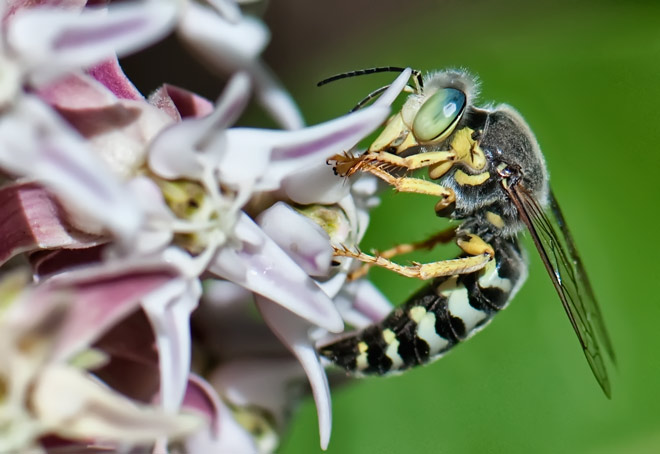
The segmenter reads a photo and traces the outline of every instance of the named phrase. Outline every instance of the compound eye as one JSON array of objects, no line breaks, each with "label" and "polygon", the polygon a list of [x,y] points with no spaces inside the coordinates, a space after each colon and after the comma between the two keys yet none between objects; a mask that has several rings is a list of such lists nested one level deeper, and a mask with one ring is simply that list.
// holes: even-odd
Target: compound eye
[{"label": "compound eye", "polygon": [[428,98],[420,108],[414,119],[412,128],[414,136],[420,141],[443,140],[452,133],[465,108],[466,102],[466,96],[462,91],[452,88],[442,88]]}]

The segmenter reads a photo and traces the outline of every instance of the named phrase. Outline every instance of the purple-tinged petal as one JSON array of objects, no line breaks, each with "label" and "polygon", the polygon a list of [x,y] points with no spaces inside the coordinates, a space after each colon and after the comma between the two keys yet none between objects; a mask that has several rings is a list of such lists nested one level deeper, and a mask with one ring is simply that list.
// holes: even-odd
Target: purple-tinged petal
[{"label": "purple-tinged petal", "polygon": [[292,404],[298,396],[298,392],[291,385],[301,382],[304,377],[304,371],[298,361],[292,356],[276,357],[262,357],[242,358],[222,363],[219,367],[209,374],[209,381],[218,392],[230,403],[240,407],[254,407],[267,410],[275,419],[279,427],[285,426],[292,409]]},{"label": "purple-tinged petal", "polygon": [[259,215],[258,222],[264,232],[272,239],[310,276],[327,276],[329,272],[333,254],[328,235],[317,223],[297,212],[284,202],[278,202]]},{"label": "purple-tinged petal", "polygon": [[252,437],[232,416],[232,412],[219,398],[215,390],[201,377],[191,374],[183,403],[183,408],[199,412],[206,416],[210,421],[209,427],[198,431],[185,439],[186,452],[195,453],[236,453],[247,454],[260,452],[257,448]]},{"label": "purple-tinged petal", "polygon": [[297,107],[290,96],[267,67],[256,59],[270,39],[267,28],[259,21],[246,15],[239,21],[228,21],[209,8],[191,3],[179,25],[179,33],[184,42],[213,69],[223,74],[245,71],[249,74],[254,84],[258,101],[286,129],[300,129],[304,122]]},{"label": "purple-tinged petal", "polygon": [[88,69],[87,73],[111,91],[118,99],[138,100],[142,100],[143,96],[137,89],[133,83],[128,79],[122,70],[116,58],[111,58]]},{"label": "purple-tinged petal", "polygon": [[337,296],[335,300],[337,307],[345,321],[356,328],[360,329],[372,324],[382,321],[392,310],[393,306],[384,296],[372,283],[365,279],[361,279],[356,281],[348,283]]},{"label": "purple-tinged petal", "polygon": [[[156,343],[158,348],[161,383],[160,396],[160,403],[166,411],[174,412],[178,410],[184,395],[190,369],[191,353],[190,315],[197,306],[201,293],[201,283],[196,279],[179,278],[174,280],[143,298],[142,306],[150,321],[156,336]],[[191,262],[191,258],[180,250],[178,266],[184,267],[186,262]]]},{"label": "purple-tinged petal", "polygon": [[0,204],[3,208],[4,216],[0,224],[0,264],[18,253],[40,249],[61,248],[84,248],[95,244],[97,238],[76,230],[66,222],[64,213],[52,196],[43,188],[33,183],[24,183],[4,187],[0,189]]},{"label": "purple-tinged petal", "polygon": [[163,131],[153,142],[149,154],[149,165],[152,170],[164,178],[173,179],[183,177],[202,181],[205,172],[214,170],[224,151],[223,142],[226,128],[235,121],[247,104],[250,85],[248,77],[242,73],[238,73],[230,80],[224,92],[218,100],[214,112],[205,118],[185,120]]},{"label": "purple-tinged petal", "polygon": [[35,384],[30,407],[46,430],[65,437],[76,438],[99,438],[127,443],[149,443],[160,437],[179,438],[194,432],[202,425],[202,420],[197,415],[187,414],[172,415],[151,407],[139,405],[106,387],[84,372],[73,368],[53,365],[41,371],[39,379]]},{"label": "purple-tinged petal", "polygon": [[179,2],[161,0],[116,4],[102,10],[85,9],[82,13],[51,8],[37,8],[18,11],[9,23],[7,31],[7,43],[14,53],[22,58],[23,62],[31,73],[32,83],[40,85],[73,69],[90,66],[115,56],[123,56],[137,51],[161,39],[172,30],[179,8]]},{"label": "purple-tinged petal", "polygon": [[[334,154],[341,153],[354,147],[359,141],[377,128],[389,116],[390,108],[383,106],[371,106],[362,110],[322,124],[295,131],[270,131],[239,128],[234,128],[227,131],[227,150],[219,166],[220,179],[227,184],[242,187],[254,185],[254,189],[266,191],[278,189],[283,179],[290,175],[319,163],[323,163]],[[246,166],[246,158],[252,164]],[[271,158],[269,163],[263,156]],[[328,172],[333,172],[328,165]],[[251,154],[246,156],[247,150]]]},{"label": "purple-tinged petal", "polygon": [[34,252],[29,255],[29,262],[32,267],[33,274],[40,279],[79,267],[88,266],[100,263],[104,257],[104,252],[110,244],[106,243],[101,245],[77,249],[66,249],[44,250]]},{"label": "purple-tinged petal", "polygon": [[341,332],[343,324],[332,302],[298,265],[245,214],[241,213],[236,225],[236,231],[244,230],[261,239],[261,244],[243,244],[235,249],[228,245],[220,250],[209,268],[210,272],[220,277],[230,280],[270,299],[311,322],[332,332]]},{"label": "purple-tinged petal", "polygon": [[329,444],[332,422],[330,394],[327,377],[321,364],[313,342],[310,338],[309,332],[312,327],[304,320],[278,305],[260,296],[256,296],[257,305],[266,322],[299,360],[309,380],[316,405],[319,425],[321,448],[325,450]]},{"label": "purple-tinged petal", "polygon": [[105,335],[92,346],[106,355],[111,361],[101,367],[93,370],[94,375],[116,391],[132,399],[145,403],[153,403],[159,391],[160,385],[160,375],[157,349],[155,343],[155,335],[146,314],[141,309],[136,311],[111,328]]},{"label": "purple-tinged petal", "polygon": [[126,242],[137,232],[142,222],[142,215],[130,194],[114,176],[104,171],[105,165],[87,147],[85,142],[46,106],[34,97],[24,96],[11,115],[0,118],[0,166],[10,172],[36,179],[54,192],[63,203],[78,228],[83,224],[88,232],[97,233],[108,230]]},{"label": "purple-tinged petal", "polygon": [[198,118],[205,117],[211,114],[214,109],[214,105],[205,98],[182,88],[167,84],[165,84],[149,96],[149,103],[164,111],[177,122],[184,118]]},{"label": "purple-tinged petal", "polygon": [[36,92],[39,98],[58,110],[68,110],[99,109],[117,104],[117,98],[112,92],[99,82],[92,77],[79,73],[71,73],[39,88]]},{"label": "purple-tinged petal", "polygon": [[23,304],[23,314],[27,317],[35,311],[47,310],[52,299],[41,296],[52,292],[66,292],[69,296],[71,303],[66,320],[61,329],[52,353],[56,359],[65,359],[91,344],[117,323],[139,307],[139,303],[151,293],[167,285],[178,277],[175,270],[168,266],[137,266],[109,264],[71,272],[51,278],[37,289],[34,298]]},{"label": "purple-tinged petal", "polygon": [[4,6],[0,8],[0,12],[4,15],[3,20],[20,10],[44,6],[53,8],[54,7],[65,9],[70,9],[76,11],[80,11],[88,3],[87,0],[5,0]]}]

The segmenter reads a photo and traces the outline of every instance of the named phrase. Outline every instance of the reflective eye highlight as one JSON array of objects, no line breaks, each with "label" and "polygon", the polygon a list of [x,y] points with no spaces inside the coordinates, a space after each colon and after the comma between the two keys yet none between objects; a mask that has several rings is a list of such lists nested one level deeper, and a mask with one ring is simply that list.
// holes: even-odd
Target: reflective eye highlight
[{"label": "reflective eye highlight", "polygon": [[466,103],[466,96],[462,91],[452,88],[444,88],[431,95],[427,101],[422,105],[414,119],[412,128],[414,136],[420,141],[441,140],[447,137],[454,129],[464,110]]}]

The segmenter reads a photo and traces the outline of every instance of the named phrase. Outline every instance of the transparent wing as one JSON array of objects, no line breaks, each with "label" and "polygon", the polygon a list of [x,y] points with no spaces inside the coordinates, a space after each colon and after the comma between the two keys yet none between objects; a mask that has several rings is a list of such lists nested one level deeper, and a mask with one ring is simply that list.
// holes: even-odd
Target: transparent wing
[{"label": "transparent wing", "polygon": [[603,319],[588,278],[558,204],[551,191],[550,196],[549,217],[544,211],[532,195],[527,192],[523,186],[516,184],[507,189],[529,231],[560,298],[572,325],[577,335],[587,360],[596,378],[607,397],[611,397],[611,387],[601,350],[601,345],[614,363],[615,357],[611,342],[606,330]]}]

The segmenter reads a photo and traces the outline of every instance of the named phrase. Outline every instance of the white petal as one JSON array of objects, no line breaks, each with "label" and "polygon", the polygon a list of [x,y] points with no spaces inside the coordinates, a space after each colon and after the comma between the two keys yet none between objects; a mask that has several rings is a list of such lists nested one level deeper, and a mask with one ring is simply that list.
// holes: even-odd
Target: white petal
[{"label": "white petal", "polygon": [[[245,15],[242,20],[234,23],[227,21],[210,8],[202,6],[190,1],[178,26],[178,31],[183,41],[192,47],[194,51],[210,62],[225,68],[231,72],[257,57],[263,50],[270,38],[268,30],[264,24],[258,20]],[[234,64],[237,60],[240,64]]]},{"label": "white petal", "polygon": [[[48,108],[35,98],[24,96],[11,115],[0,119],[0,166],[12,173],[35,179],[54,191],[59,198],[64,202],[67,209],[72,210],[81,218],[88,218],[92,223],[97,222],[103,228],[111,231],[126,241],[136,233],[142,222],[142,214],[130,194],[115,177],[106,171],[104,163],[91,152],[83,140]],[[92,233],[98,225],[90,225],[88,229],[77,222],[75,226]]]},{"label": "white petal", "polygon": [[320,203],[318,204],[329,205],[336,203],[348,194],[351,187],[345,179],[340,177],[335,174],[331,166],[324,162],[318,162],[298,171],[286,177],[282,182],[282,187],[288,197],[296,203],[305,204]]},{"label": "white petal", "polygon": [[341,332],[343,324],[332,302],[305,272],[271,239],[245,214],[242,212],[236,226],[237,231],[243,229],[261,237],[262,243],[257,246],[243,244],[238,250],[227,246],[222,248],[209,268],[210,272],[243,286],[256,293],[266,296],[291,311],[319,326],[323,327],[332,332]]},{"label": "white petal", "polygon": [[190,371],[191,351],[190,315],[197,306],[201,293],[201,285],[198,280],[191,280],[177,279],[160,288],[143,299],[142,306],[149,319],[154,330],[159,356],[160,380],[160,401],[163,408],[169,412],[176,412],[182,402]]},{"label": "white petal", "polygon": [[312,165],[323,163],[334,154],[343,152],[352,148],[363,138],[378,127],[385,119],[389,113],[389,108],[382,106],[371,106],[365,109],[325,123],[295,131],[272,131],[238,128],[227,130],[227,151],[220,165],[220,179],[227,184],[240,188],[246,187],[266,191],[278,189],[285,177],[307,168]]},{"label": "white petal", "polygon": [[398,96],[407,84],[411,76],[412,72],[410,68],[406,68],[395,80],[389,87],[386,91],[385,91],[378,97],[374,103],[376,105],[386,106],[390,106]]},{"label": "white petal", "polygon": [[224,92],[218,100],[214,112],[210,115],[201,119],[187,119],[163,131],[152,144],[149,155],[149,164],[150,168],[164,178],[173,179],[183,177],[199,181],[203,179],[205,171],[213,171],[224,152],[223,141],[226,128],[234,122],[243,110],[249,99],[250,84],[249,79],[245,74],[239,73],[230,80]]},{"label": "white petal", "polygon": [[372,283],[365,279],[361,279],[356,281],[348,283],[335,299],[337,306],[346,322],[359,329],[381,321],[392,311],[393,306],[384,296]]},{"label": "white petal", "polygon": [[309,380],[316,405],[319,425],[321,448],[325,450],[328,445],[331,433],[332,419],[330,393],[326,374],[309,335],[310,326],[306,321],[268,300],[256,295],[256,301],[260,311],[266,321],[283,343],[287,345],[300,362]]},{"label": "white petal", "polygon": [[275,416],[279,424],[285,424],[287,416],[293,405],[287,390],[291,383],[303,377],[304,372],[299,363],[291,356],[279,358],[256,358],[240,359],[224,362],[210,374],[209,382],[231,403],[240,406],[254,406],[265,409]]},{"label": "white petal", "polygon": [[130,443],[147,443],[164,436],[176,438],[192,432],[203,424],[199,416],[187,415],[169,415],[150,407],[137,405],[131,401],[99,383],[83,372],[72,368],[51,366],[43,370],[36,384],[31,404],[36,416],[48,431],[65,437],[89,439],[93,437]]},{"label": "white petal", "polygon": [[271,238],[310,276],[325,276],[329,273],[330,263],[332,259],[333,252],[328,235],[317,223],[297,212],[284,202],[279,202],[274,205],[259,215],[258,222],[264,232]]},{"label": "white petal", "polygon": [[301,129],[305,124],[300,112],[294,100],[269,68],[260,61],[255,61],[244,70],[249,72],[254,82],[257,100],[266,111],[276,120],[279,125],[285,129],[294,130]]},{"label": "white petal", "polygon": [[123,56],[141,49],[161,39],[171,30],[180,6],[177,0],[158,0],[113,5],[104,10],[85,9],[82,14],[76,12],[51,8],[35,8],[19,11],[8,24],[7,41],[12,50],[21,57],[26,65],[34,71],[33,80],[37,85],[75,68],[86,67],[115,56]]},{"label": "white petal", "polygon": [[244,15],[241,20],[236,21],[223,19],[211,9],[191,3],[178,27],[181,38],[209,65],[218,72],[226,74],[242,71],[249,73],[254,84],[258,101],[286,129],[298,129],[304,125],[300,112],[290,96],[271,72],[258,58],[270,38],[267,28],[258,20]]}]

